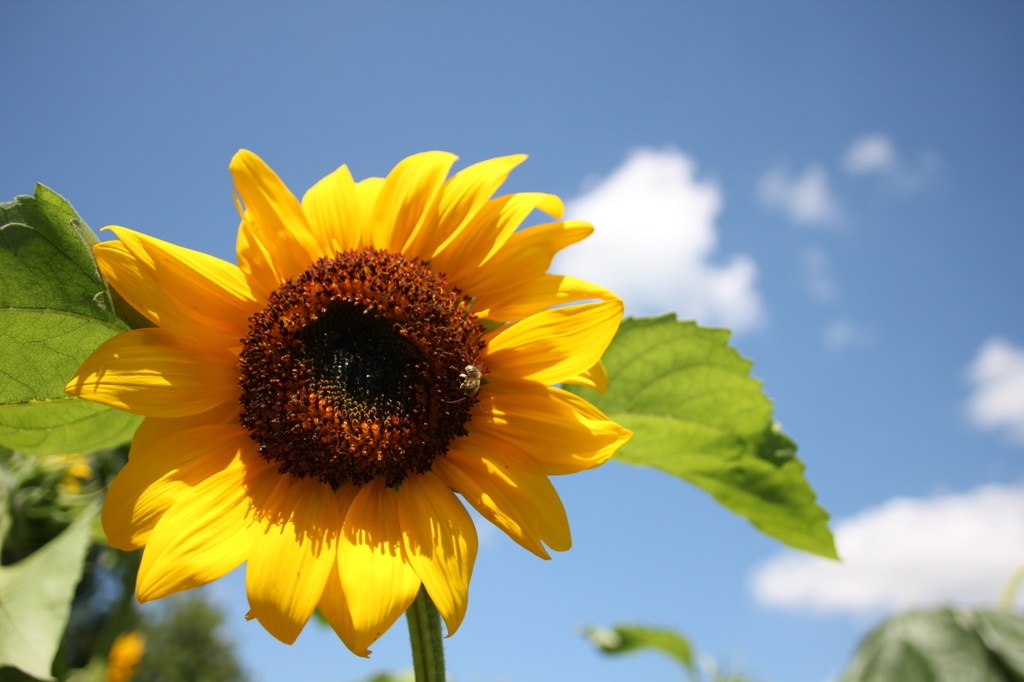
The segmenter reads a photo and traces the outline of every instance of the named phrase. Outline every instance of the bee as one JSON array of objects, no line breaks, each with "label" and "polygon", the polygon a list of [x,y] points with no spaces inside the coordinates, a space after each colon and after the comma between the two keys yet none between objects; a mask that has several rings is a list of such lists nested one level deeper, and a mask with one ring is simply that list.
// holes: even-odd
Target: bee
[{"label": "bee", "polygon": [[464,370],[459,376],[462,381],[460,385],[460,390],[465,396],[470,397],[474,396],[480,389],[483,373],[480,367],[476,365],[471,364],[466,366]]}]

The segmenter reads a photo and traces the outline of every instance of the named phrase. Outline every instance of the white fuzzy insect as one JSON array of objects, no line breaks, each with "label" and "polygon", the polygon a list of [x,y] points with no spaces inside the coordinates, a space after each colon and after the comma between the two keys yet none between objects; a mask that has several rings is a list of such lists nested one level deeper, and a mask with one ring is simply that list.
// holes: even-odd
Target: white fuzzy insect
[{"label": "white fuzzy insect", "polygon": [[468,397],[475,395],[480,389],[483,373],[479,366],[470,364],[466,366],[464,370],[459,376],[462,381],[460,388],[461,392]]}]

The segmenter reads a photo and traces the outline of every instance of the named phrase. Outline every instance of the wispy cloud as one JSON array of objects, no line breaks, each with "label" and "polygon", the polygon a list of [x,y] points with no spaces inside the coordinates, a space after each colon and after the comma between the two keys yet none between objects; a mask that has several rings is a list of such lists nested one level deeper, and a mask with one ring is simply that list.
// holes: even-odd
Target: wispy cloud
[{"label": "wispy cloud", "polygon": [[967,371],[967,379],[973,388],[966,404],[966,412],[970,421],[979,428],[987,430],[1000,429],[1005,430],[1014,442],[1024,444],[1024,348],[1017,347],[1002,338],[990,338],[983,344]]},{"label": "wispy cloud", "polygon": [[902,157],[890,137],[880,133],[871,133],[856,138],[849,147],[843,158],[843,168],[852,175],[874,175],[883,179],[888,186],[903,191],[912,191],[925,185],[941,168],[941,158],[933,151],[922,152],[912,161]]},{"label": "wispy cloud", "polygon": [[841,221],[842,213],[831,189],[827,172],[822,166],[814,164],[807,167],[802,173],[793,174],[783,167],[776,167],[766,172],[759,181],[757,190],[759,198],[765,205],[782,211],[795,223],[806,226],[833,226]]},{"label": "wispy cloud", "polygon": [[850,350],[862,349],[872,346],[876,341],[876,335],[873,330],[847,317],[839,317],[828,322],[823,331],[822,340],[827,350],[834,352],[840,352]]},{"label": "wispy cloud", "polygon": [[843,161],[844,168],[851,174],[884,173],[892,172],[898,167],[896,151],[891,141],[887,136],[880,134],[869,134],[855,139],[845,154]]},{"label": "wispy cloud", "polygon": [[835,537],[842,564],[786,551],[760,565],[752,575],[751,588],[759,603],[779,607],[816,612],[867,613],[937,605],[943,603],[994,604],[1014,570],[1024,561],[1024,486],[987,485],[962,494],[948,494],[927,499],[897,498],[835,524]]},{"label": "wispy cloud", "polygon": [[715,182],[698,178],[695,160],[676,150],[639,149],[631,153],[625,162],[583,194],[567,202],[567,216],[592,222],[596,229],[591,237],[559,254],[553,269],[595,281],[609,287],[625,299],[628,314],[643,315],[672,311],[707,325],[726,325],[739,332],[761,326],[766,318],[761,296],[755,286],[758,270],[755,261],[746,254],[733,255],[722,266],[713,263],[718,239],[717,217],[722,207],[722,193]]},{"label": "wispy cloud", "polygon": [[802,277],[805,288],[813,300],[823,303],[830,303],[835,301],[838,295],[838,288],[832,275],[830,259],[824,249],[820,247],[810,247],[805,249],[801,257],[801,265]]}]

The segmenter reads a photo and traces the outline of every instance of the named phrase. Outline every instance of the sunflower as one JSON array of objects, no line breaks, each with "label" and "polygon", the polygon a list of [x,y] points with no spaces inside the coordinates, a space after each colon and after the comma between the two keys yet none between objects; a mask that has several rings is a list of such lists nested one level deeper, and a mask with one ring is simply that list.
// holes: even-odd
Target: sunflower
[{"label": "sunflower", "polygon": [[[145,546],[135,590],[141,603],[208,583],[245,564],[250,614],[278,639],[291,644],[317,607],[350,650],[360,655],[407,609],[423,586],[452,635],[463,621],[478,543],[474,523],[456,493],[523,547],[544,559],[571,546],[567,516],[549,477],[589,469],[606,461],[631,433],[558,384],[581,384],[603,390],[606,379],[600,359],[621,321],[623,302],[606,289],[572,277],[546,273],[556,252],[591,233],[588,223],[558,220],[564,208],[559,197],[535,192],[491,197],[523,156],[488,159],[448,176],[456,156],[434,151],[407,157],[385,177],[355,181],[345,165],[318,182],[299,201],[260,157],[243,149],[230,162],[240,217],[236,265],[114,225],[116,239],[94,247],[99,268],[117,291],[156,326],[112,336],[85,361],[66,388],[72,394],[146,417],[135,434],[127,464],[111,485],[102,514],[109,543],[126,551]],[[518,229],[535,208],[557,221]]]}]

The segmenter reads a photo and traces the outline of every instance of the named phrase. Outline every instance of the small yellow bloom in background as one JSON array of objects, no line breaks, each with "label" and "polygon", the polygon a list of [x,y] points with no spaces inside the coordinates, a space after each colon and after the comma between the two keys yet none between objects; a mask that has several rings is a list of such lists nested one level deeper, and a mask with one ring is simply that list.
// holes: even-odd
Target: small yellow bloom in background
[{"label": "small yellow bloom in background", "polygon": [[[146,416],[134,438],[128,462],[109,489],[102,518],[109,543],[126,551],[145,546],[137,583],[138,600],[149,601],[210,582],[245,563],[250,614],[278,639],[291,644],[317,607],[349,648],[360,656],[405,611],[423,585],[453,634],[463,620],[477,547],[477,530],[456,493],[523,547],[543,558],[571,547],[567,516],[549,477],[593,468],[606,461],[630,434],[588,403],[556,385],[581,384],[603,390],[606,378],[600,359],[621,321],[623,302],[603,287],[547,271],[556,252],[591,233],[590,224],[559,220],[564,206],[555,195],[525,192],[491,198],[523,155],[486,160],[447,177],[456,157],[439,151],[414,155],[400,162],[386,177],[355,181],[344,165],[297,199],[256,154],[241,150],[229,164],[239,196],[238,266],[116,226],[117,240],[94,247],[100,270],[127,301],[158,326],[113,336],[86,360],[66,389],[75,395]],[[517,229],[534,208],[555,217],[555,222]]]},{"label": "small yellow bloom in background", "polygon": [[82,492],[83,482],[90,480],[94,474],[90,459],[87,455],[72,453],[64,454],[44,456],[42,460],[43,466],[51,470],[63,469],[63,474],[58,485],[61,491],[68,494],[76,495]]},{"label": "small yellow bloom in background", "polygon": [[105,682],[128,682],[134,673],[145,651],[145,638],[139,632],[131,631],[122,634],[116,638],[109,653],[105,677]]}]

